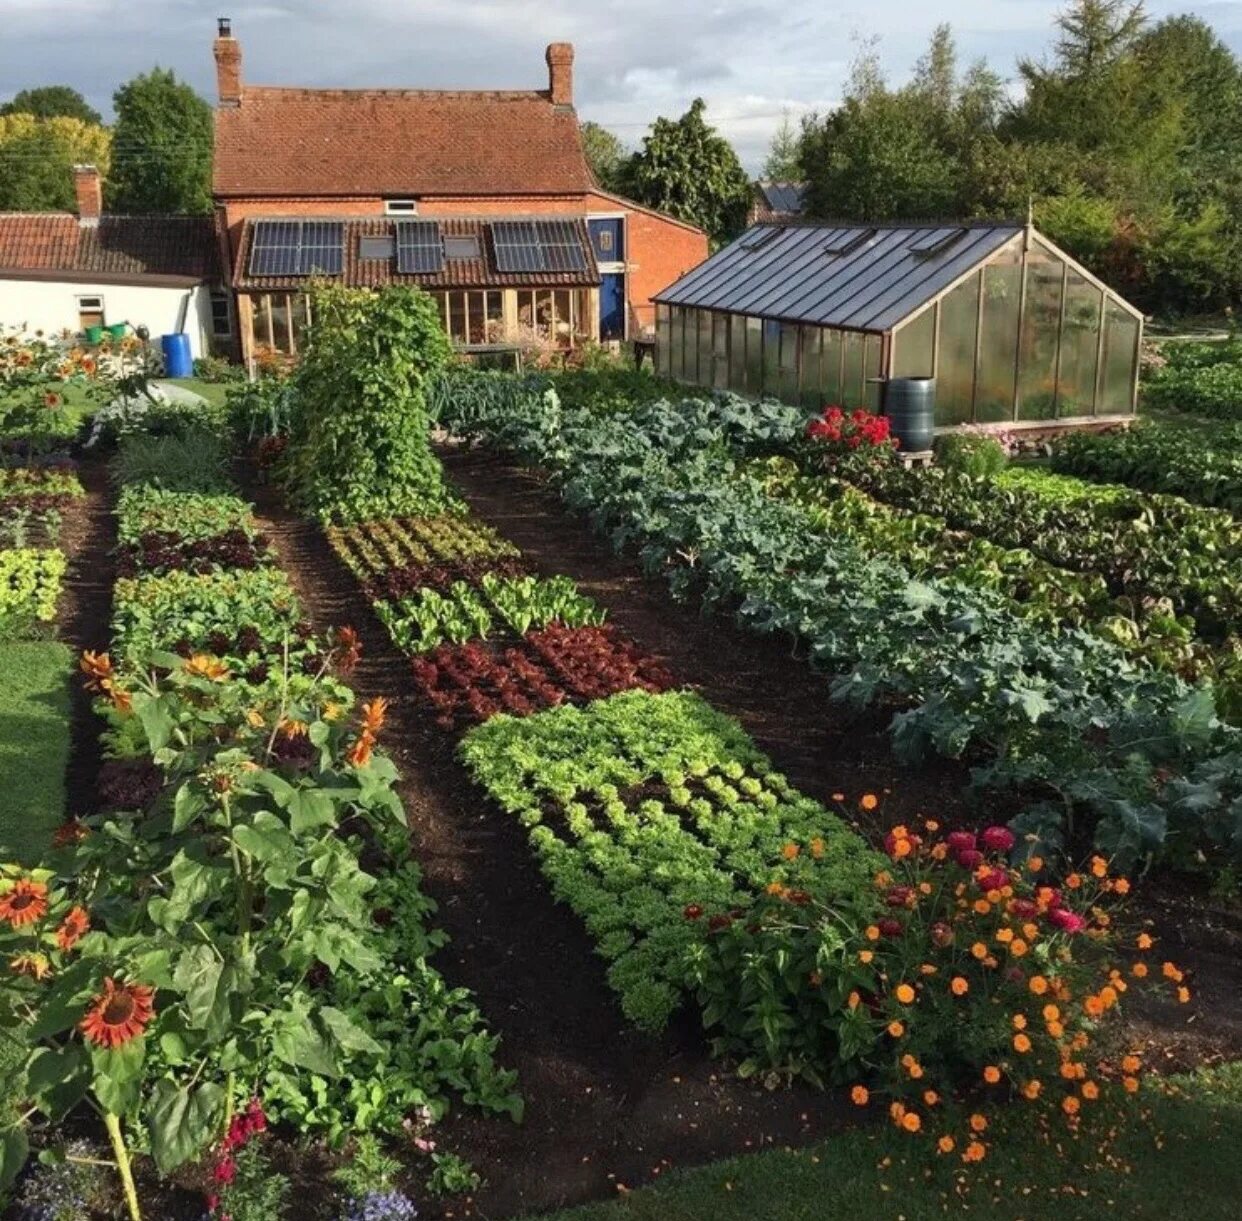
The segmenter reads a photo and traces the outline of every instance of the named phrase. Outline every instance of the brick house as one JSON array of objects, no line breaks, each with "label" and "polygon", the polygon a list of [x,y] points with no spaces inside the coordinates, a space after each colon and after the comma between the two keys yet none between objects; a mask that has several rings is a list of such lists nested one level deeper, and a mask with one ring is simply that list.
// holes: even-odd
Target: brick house
[{"label": "brick house", "polygon": [[294,353],[310,317],[304,286],[312,273],[359,286],[416,283],[439,298],[448,332],[465,349],[502,345],[526,329],[567,348],[591,340],[621,340],[654,330],[653,296],[708,256],[707,237],[701,230],[600,189],[586,161],[573,102],[573,47],[561,42],[547,47],[548,88],[518,91],[343,90],[253,86],[243,80],[241,46],[223,19],[214,46],[218,83],[213,188],[221,253],[237,298],[239,353],[246,360],[265,349]]},{"label": "brick house", "polygon": [[93,165],[74,166],[77,212],[0,213],[0,328],[15,327],[32,332],[81,334],[91,328],[113,325],[145,326],[156,341],[164,333],[185,332],[195,358],[233,341],[229,297],[220,284],[216,243],[210,218],[201,216],[133,216],[104,214],[100,173]]}]

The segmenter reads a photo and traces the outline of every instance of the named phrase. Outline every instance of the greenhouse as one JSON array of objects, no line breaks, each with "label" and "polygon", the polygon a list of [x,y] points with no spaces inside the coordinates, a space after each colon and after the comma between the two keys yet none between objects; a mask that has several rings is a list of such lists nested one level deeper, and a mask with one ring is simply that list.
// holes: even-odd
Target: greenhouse
[{"label": "greenhouse", "polygon": [[1129,416],[1135,410],[1143,315],[1027,224],[838,225],[830,223],[758,224],[657,296],[657,371],[686,383],[806,404],[879,407],[887,378],[935,377],[937,428],[968,424],[1032,424]]}]

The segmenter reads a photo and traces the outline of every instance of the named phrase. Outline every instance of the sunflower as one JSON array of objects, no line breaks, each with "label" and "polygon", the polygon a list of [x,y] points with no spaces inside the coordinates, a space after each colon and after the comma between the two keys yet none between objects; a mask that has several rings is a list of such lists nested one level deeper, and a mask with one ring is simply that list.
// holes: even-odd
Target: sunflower
[{"label": "sunflower", "polygon": [[48,906],[46,884],[28,879],[18,879],[10,890],[0,897],[0,920],[6,920],[15,929],[38,920],[45,914]]},{"label": "sunflower", "polygon": [[199,677],[214,681],[220,681],[228,676],[227,666],[218,658],[209,654],[195,654],[183,663],[184,672],[192,677]]},{"label": "sunflower", "polygon": [[87,1040],[103,1048],[113,1049],[123,1045],[141,1034],[154,1015],[154,988],[138,984],[118,983],[110,976],[104,979],[104,991],[93,999],[78,1026]]},{"label": "sunflower", "polygon": [[82,906],[74,906],[64,918],[57,930],[56,935],[57,944],[62,951],[69,952],[90,928],[90,922],[89,915]]},{"label": "sunflower", "polygon": [[9,965],[11,972],[27,975],[40,982],[51,974],[51,964],[46,955],[36,952],[27,952],[16,955],[10,959]]}]

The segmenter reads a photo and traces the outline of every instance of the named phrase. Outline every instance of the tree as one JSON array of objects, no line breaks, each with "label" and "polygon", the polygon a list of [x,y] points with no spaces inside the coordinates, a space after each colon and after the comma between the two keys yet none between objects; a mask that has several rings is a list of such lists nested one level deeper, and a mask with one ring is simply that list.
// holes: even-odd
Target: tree
[{"label": "tree", "polygon": [[110,136],[106,129],[69,117],[39,119],[25,113],[0,116],[0,211],[72,211],[77,206],[71,166],[78,164],[93,164],[106,176],[110,161]]},{"label": "tree", "polygon": [[53,85],[24,90],[17,93],[11,101],[0,108],[0,115],[27,114],[39,118],[69,117],[94,126],[101,126],[103,121],[101,115],[89,105],[78,91],[66,85]]},{"label": "tree", "polygon": [[777,182],[795,182],[800,180],[801,173],[800,152],[800,140],[791,123],[789,111],[785,110],[780,124],[773,136],[762,171],[763,180]]},{"label": "tree", "polygon": [[751,182],[730,143],[705,121],[705,101],[696,97],[687,113],[677,120],[658,118],[643,141],[643,147],[632,157],[626,170],[630,193],[640,203],[661,210],[704,229],[715,243],[723,243],[743,229],[751,197]]},{"label": "tree", "polygon": [[213,132],[211,108],[189,85],[179,82],[171,71],[158,69],[135,78],[119,88],[113,98],[117,118],[113,135],[113,170],[109,185],[110,206],[117,211],[133,213],[205,213],[211,209],[210,182]]},{"label": "tree", "polygon": [[607,190],[620,193],[624,188],[625,168],[628,152],[621,140],[613,133],[595,122],[587,121],[580,124],[580,129],[584,153],[599,186]]}]

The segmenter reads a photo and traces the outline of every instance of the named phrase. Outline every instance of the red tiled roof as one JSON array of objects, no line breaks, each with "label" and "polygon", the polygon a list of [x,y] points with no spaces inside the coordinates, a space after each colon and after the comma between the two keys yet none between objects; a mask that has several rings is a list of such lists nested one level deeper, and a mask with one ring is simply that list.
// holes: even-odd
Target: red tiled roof
[{"label": "red tiled roof", "polygon": [[[386,219],[354,219],[323,216],[289,218],[297,220],[340,220],[343,227],[343,273],[330,279],[356,287],[378,287],[388,284],[408,283],[429,289],[476,287],[572,287],[597,285],[601,282],[583,219],[558,214],[544,218],[508,216],[480,218],[421,218],[436,220],[444,237],[476,236],[481,253],[478,259],[445,259],[442,271],[436,274],[399,274],[394,259],[361,259],[359,252],[361,238],[394,235],[396,222]],[[490,233],[490,223],[497,220],[544,219],[575,223],[588,270],[579,272],[531,273],[500,273],[496,268],[494,247]],[[271,291],[306,288],[306,277],[274,276],[251,276],[247,268],[256,220],[246,220],[232,277],[234,286],[242,290]],[[277,220],[282,218],[262,217],[257,220]]]},{"label": "red tiled roof", "polygon": [[217,251],[211,218],[184,216],[104,216],[96,226],[81,226],[76,216],[60,213],[0,213],[0,272],[60,272],[80,276],[93,274],[136,277],[167,276],[204,280],[218,279]]},{"label": "red tiled roof", "polygon": [[462,92],[402,90],[325,90],[246,86],[239,106],[218,108],[215,120],[214,192],[218,197],[530,194],[578,193],[592,189],[594,182],[583,152],[577,117],[571,109],[554,107],[546,92]]}]

